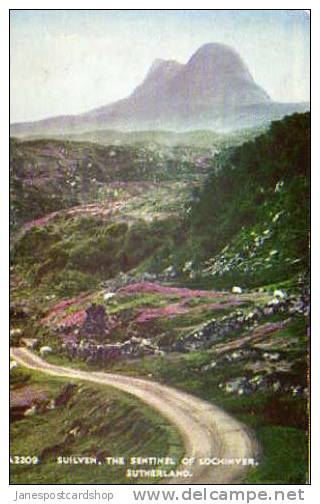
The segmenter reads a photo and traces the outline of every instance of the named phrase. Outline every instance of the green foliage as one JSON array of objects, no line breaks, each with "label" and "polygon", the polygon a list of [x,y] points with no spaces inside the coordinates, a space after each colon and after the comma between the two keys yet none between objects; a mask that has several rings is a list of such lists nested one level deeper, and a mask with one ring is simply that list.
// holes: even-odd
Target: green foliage
[{"label": "green foliage", "polygon": [[308,479],[307,472],[306,461],[308,457],[306,433],[301,430],[286,427],[274,426],[260,427],[257,431],[258,438],[264,448],[262,456],[262,462],[258,467],[251,470],[246,479],[246,483],[251,484],[257,484],[262,482],[265,484],[306,484]]},{"label": "green foliage", "polygon": [[[11,455],[25,455],[36,456],[41,460],[39,465],[11,465],[11,483],[16,484],[38,483],[43,484],[55,484],[132,483],[156,483],[158,478],[130,480],[126,478],[126,466],[89,465],[83,464],[68,466],[55,463],[58,456],[100,456],[103,461],[105,457],[122,456],[129,460],[131,456],[169,456],[179,459],[183,454],[184,449],[180,435],[167,420],[137,399],[122,392],[108,387],[78,382],[75,393],[67,404],[44,412],[38,412],[34,415],[11,424]],[[32,372],[29,381],[30,385],[41,386],[48,395],[48,399],[57,398],[67,383],[63,379],[45,376]]]},{"label": "green foliage", "polygon": [[159,264],[160,270],[164,260],[175,245],[181,240],[176,219],[172,217],[159,221],[148,223],[138,220],[130,226],[124,222],[115,222],[111,223],[98,217],[88,217],[59,218],[45,227],[35,227],[25,232],[15,244],[12,250],[12,265],[20,264],[20,269],[33,287],[38,289],[42,286],[47,286],[47,290],[63,296],[73,295],[79,292],[96,288],[99,281],[115,276],[121,271],[128,271],[134,268],[143,268],[144,262],[150,266]]},{"label": "green foliage", "polygon": [[43,260],[50,246],[54,245],[62,239],[61,235],[56,233],[52,227],[34,227],[24,234],[17,242],[13,248],[12,253],[12,261],[18,260],[32,264],[35,262]]},{"label": "green foliage", "polygon": [[24,386],[31,378],[31,372],[25,368],[21,367],[22,366],[17,366],[10,371],[10,390],[12,387],[12,389]]},{"label": "green foliage", "polygon": [[[190,218],[191,237],[188,242],[190,251],[193,251],[193,244],[198,243],[192,256],[199,261],[215,255],[229,243],[235,252],[242,252],[242,246],[247,246],[251,232],[259,233],[273,225],[273,236],[262,256],[266,258],[266,251],[276,247],[281,257],[276,275],[280,270],[284,279],[293,273],[283,259],[298,259],[302,262],[301,266],[307,267],[308,258],[309,204],[310,134],[309,113],[293,115],[273,123],[268,131],[254,140],[237,147],[223,151],[215,158],[215,166],[196,202],[192,202]],[[282,217],[277,223],[277,213]],[[254,274],[263,267],[256,267]]]},{"label": "green foliage", "polygon": [[84,273],[78,270],[68,269],[57,272],[53,271],[44,276],[41,283],[43,288],[47,290],[47,292],[54,292],[59,298],[70,297],[86,291],[93,291],[98,288],[99,283],[99,279],[93,275]]}]

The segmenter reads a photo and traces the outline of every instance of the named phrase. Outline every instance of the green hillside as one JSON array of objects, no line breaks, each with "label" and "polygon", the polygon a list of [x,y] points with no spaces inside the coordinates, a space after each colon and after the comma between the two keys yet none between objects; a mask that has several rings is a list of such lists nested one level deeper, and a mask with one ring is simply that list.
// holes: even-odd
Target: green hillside
[{"label": "green hillside", "polygon": [[310,117],[308,113],[294,115],[272,124],[268,132],[241,146],[221,151],[214,161],[214,167],[202,190],[189,207],[187,247],[189,255],[186,259],[194,265],[194,276],[207,275],[212,281],[212,285],[221,285],[239,281],[247,285],[259,285],[288,279],[298,272],[307,271],[309,258],[310,182]]},{"label": "green hillside", "polygon": [[[42,399],[39,398],[35,411],[21,419],[11,418],[11,484],[43,483],[72,484],[159,483],[159,478],[144,479],[140,477],[136,479],[127,477],[127,469],[131,467],[130,458],[137,455],[146,456],[150,453],[156,453],[163,456],[169,456],[178,461],[183,454],[183,445],[179,433],[169,424],[167,420],[135,398],[124,393],[105,386],[92,386],[79,381],[70,383],[64,380],[24,370],[25,388],[20,392],[18,370],[11,373],[11,392],[14,405],[11,411],[13,417],[19,415],[19,408],[16,403],[26,401],[31,392],[41,390]],[[58,462],[58,456],[66,459],[79,456],[91,458],[96,457],[94,463],[65,465]],[[41,462],[32,464],[15,464],[16,457],[23,456],[36,457]],[[118,465],[106,464],[105,459],[116,456],[123,459],[123,464]],[[162,469],[169,468],[162,464]]]}]

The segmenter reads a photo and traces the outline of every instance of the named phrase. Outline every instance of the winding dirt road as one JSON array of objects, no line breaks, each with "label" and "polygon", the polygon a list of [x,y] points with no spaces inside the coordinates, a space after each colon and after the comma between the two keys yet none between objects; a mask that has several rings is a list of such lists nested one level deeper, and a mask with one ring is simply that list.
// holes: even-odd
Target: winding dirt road
[{"label": "winding dirt road", "polygon": [[[183,392],[148,380],[101,372],[88,372],[49,364],[25,348],[13,348],[10,353],[14,359],[24,366],[44,372],[50,375],[83,380],[115,387],[133,395],[157,410],[178,428],[184,440],[186,457],[194,457],[198,461],[191,467],[192,477],[166,480],[166,483],[202,484],[223,483],[239,483],[243,478],[249,466],[239,462],[257,456],[258,449],[257,444],[253,437],[244,426],[219,408],[205,401]],[[200,465],[199,460],[214,457],[225,459],[238,459],[234,465]]]}]

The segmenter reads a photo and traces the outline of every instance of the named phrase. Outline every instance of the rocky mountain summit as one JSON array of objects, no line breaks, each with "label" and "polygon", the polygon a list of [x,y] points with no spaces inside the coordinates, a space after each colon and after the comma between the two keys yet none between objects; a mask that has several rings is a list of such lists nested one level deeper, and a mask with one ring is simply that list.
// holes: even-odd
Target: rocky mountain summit
[{"label": "rocky mountain summit", "polygon": [[227,130],[261,125],[295,111],[304,111],[308,109],[308,104],[293,104],[273,102],[267,92],[255,82],[247,66],[237,52],[232,48],[223,44],[209,43],[199,48],[185,65],[173,60],[155,60],[142,83],[126,98],[79,115],[54,117],[34,122],[12,124],[11,131],[12,136],[27,136],[31,135],[42,136],[68,134],[110,128],[122,130],[158,130],[169,129],[179,131],[205,128],[219,130]]}]

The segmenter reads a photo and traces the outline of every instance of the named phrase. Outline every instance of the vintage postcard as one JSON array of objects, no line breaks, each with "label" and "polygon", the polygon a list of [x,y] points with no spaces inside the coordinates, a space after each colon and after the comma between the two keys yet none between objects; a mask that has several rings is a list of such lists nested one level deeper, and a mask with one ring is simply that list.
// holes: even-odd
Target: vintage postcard
[{"label": "vintage postcard", "polygon": [[13,9],[10,13],[10,477],[11,485],[62,484],[307,484],[310,480],[309,468],[310,142],[310,10],[25,10]]}]

